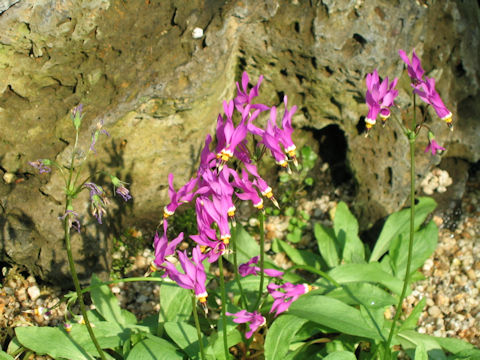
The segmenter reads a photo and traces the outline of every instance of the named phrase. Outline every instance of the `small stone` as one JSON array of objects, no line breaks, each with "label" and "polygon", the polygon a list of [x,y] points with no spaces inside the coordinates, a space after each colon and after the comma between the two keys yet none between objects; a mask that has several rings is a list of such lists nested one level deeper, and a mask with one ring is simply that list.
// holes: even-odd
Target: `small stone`
[{"label": "small stone", "polygon": [[40,289],[38,288],[39,287],[35,285],[30,287],[29,287],[27,291],[29,296],[32,301],[34,301],[40,297]]},{"label": "small stone", "polygon": [[16,177],[15,174],[7,172],[3,175],[3,179],[5,183],[9,184],[14,182]]},{"label": "small stone", "polygon": [[431,307],[428,310],[429,315],[435,318],[442,316],[442,312],[438,306],[435,305]]},{"label": "small stone", "polygon": [[194,39],[198,39],[202,38],[204,34],[203,29],[202,29],[198,27],[197,27],[195,28],[194,28],[192,32],[192,36]]},{"label": "small stone", "polygon": [[471,267],[470,269],[466,271],[466,273],[469,279],[473,281],[476,281],[477,277],[475,272]]}]

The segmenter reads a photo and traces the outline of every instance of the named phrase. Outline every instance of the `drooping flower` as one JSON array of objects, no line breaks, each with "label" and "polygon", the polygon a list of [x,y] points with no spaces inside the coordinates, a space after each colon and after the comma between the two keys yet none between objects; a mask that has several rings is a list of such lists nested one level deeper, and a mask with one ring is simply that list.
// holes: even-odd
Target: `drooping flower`
[{"label": "drooping flower", "polygon": [[168,218],[169,216],[173,215],[175,211],[182,203],[186,203],[190,202],[193,198],[195,194],[193,190],[197,184],[198,178],[193,178],[189,181],[176,192],[173,183],[174,176],[171,172],[168,176],[169,187],[168,194],[170,199],[170,203],[164,207],[164,218]]},{"label": "drooping flower", "polygon": [[426,103],[432,106],[440,119],[446,122],[449,127],[453,130],[452,121],[452,114],[447,108],[444,104],[440,96],[435,89],[435,79],[431,78],[425,77],[426,80],[422,82],[415,87],[414,92]]},{"label": "drooping flower", "polygon": [[422,67],[421,62],[413,49],[412,56],[411,62],[404,50],[400,49],[398,52],[400,56],[407,66],[407,70],[408,74],[412,81],[412,85],[417,85],[423,81],[423,76],[425,72]]},{"label": "drooping flower", "polygon": [[311,287],[307,284],[298,284],[296,285],[288,282],[282,285],[277,285],[272,283],[267,286],[267,290],[274,299],[274,301],[270,313],[275,312],[275,316],[277,316],[281,313],[287,310],[293,302],[297,300],[300,296],[310,291]]},{"label": "drooping flower", "polygon": [[263,209],[263,199],[259,195],[253,184],[249,179],[248,174],[243,168],[241,176],[236,176],[232,184],[244,192],[240,192],[242,193],[236,192],[237,197],[243,200],[252,200],[253,206],[260,210]]},{"label": "drooping flower", "polygon": [[[161,269],[165,269],[165,264],[167,256],[174,255],[177,245],[183,240],[184,236],[183,232],[179,234],[176,238],[171,241],[169,241],[167,237],[167,233],[168,223],[166,219],[163,222],[164,232],[161,237],[155,232],[154,242],[155,258],[150,266],[150,270],[153,272]],[[166,276],[166,272],[165,274],[162,276]]]},{"label": "drooping flower", "polygon": [[367,74],[366,81],[367,92],[366,93],[366,101],[369,111],[365,120],[367,133],[375,125],[377,117],[379,116],[384,124],[390,115],[390,107],[394,105],[394,100],[398,94],[398,90],[394,89],[399,79],[395,78],[390,84],[387,76],[381,83],[376,69],[375,69],[373,73]]},{"label": "drooping flower", "polygon": [[78,130],[81,124],[81,122],[83,118],[82,109],[83,111],[83,104],[79,104],[79,105],[72,109],[72,119],[75,129]]},{"label": "drooping flower", "polygon": [[59,217],[60,220],[65,220],[66,217],[68,217],[68,224],[69,228],[73,228],[79,232],[80,234],[80,223],[78,219],[78,213],[77,213],[71,209],[67,209],[64,215]]},{"label": "drooping flower", "polygon": [[202,262],[204,258],[198,245],[192,250],[192,259],[190,260],[185,252],[177,252],[180,263],[184,273],[179,272],[174,265],[169,262],[165,262],[165,266],[169,277],[179,285],[180,287],[193,290],[197,299],[202,303],[206,303],[208,294],[206,290],[206,275],[204,266]]},{"label": "drooping flower", "polygon": [[234,322],[240,324],[245,323],[249,323],[250,330],[245,333],[246,338],[249,339],[257,329],[265,324],[266,320],[260,313],[256,311],[252,313],[245,311],[247,310],[242,310],[236,313],[232,313],[226,312],[226,315],[235,317]]},{"label": "drooping flower", "polygon": [[30,165],[39,171],[40,174],[45,173],[47,173],[51,172],[50,164],[51,166],[52,162],[48,159],[40,159],[35,161],[29,162],[29,166]]},{"label": "drooping flower", "polygon": [[108,205],[109,201],[101,187],[91,182],[88,182],[83,185],[90,190],[90,199],[92,211],[92,215],[96,218],[99,223],[102,224],[102,218],[106,213],[105,207]]},{"label": "drooping flower", "polygon": [[296,147],[292,140],[293,128],[291,124],[293,115],[298,107],[294,106],[288,111],[287,104],[287,96],[285,95],[283,100],[285,107],[284,114],[282,120],[282,129],[276,127],[275,132],[280,142],[283,146],[285,151],[289,157],[293,159],[296,164]]},{"label": "drooping flower", "polygon": [[126,183],[117,178],[116,176],[110,175],[112,183],[114,186],[115,192],[121,196],[126,201],[127,201],[133,197],[129,194],[129,190],[124,186],[128,184]]},{"label": "drooping flower", "polygon": [[105,136],[110,136],[110,134],[104,129],[103,128],[103,120],[101,120],[96,124],[96,128],[95,130],[92,134],[92,141],[90,146],[90,150],[96,153],[95,147],[96,141],[97,143],[98,138],[101,133],[107,135]]},{"label": "drooping flower", "polygon": [[240,109],[245,105],[249,104],[253,108],[258,109],[262,111],[267,110],[269,107],[263,104],[253,104],[252,102],[253,98],[258,96],[259,93],[258,90],[263,79],[263,75],[260,75],[257,84],[248,92],[249,77],[247,72],[243,72],[242,77],[241,88],[239,83],[236,81],[237,91],[237,96],[234,100],[235,106]]},{"label": "drooping flower", "polygon": [[[254,256],[256,257],[251,258],[248,262],[240,265],[238,269],[241,276],[244,277],[248,275],[257,275],[261,271],[260,267],[256,266],[258,262],[259,258],[259,256]],[[265,276],[266,275],[272,277],[276,277],[280,278],[283,276],[283,272],[275,269],[264,269]]]},{"label": "drooping flower", "polygon": [[426,153],[430,151],[433,154],[431,155],[436,155],[437,151],[440,155],[443,151],[447,150],[446,149],[439,145],[436,141],[434,137],[434,135],[430,130],[428,133],[428,137],[429,143],[425,149],[424,153],[425,152]]}]

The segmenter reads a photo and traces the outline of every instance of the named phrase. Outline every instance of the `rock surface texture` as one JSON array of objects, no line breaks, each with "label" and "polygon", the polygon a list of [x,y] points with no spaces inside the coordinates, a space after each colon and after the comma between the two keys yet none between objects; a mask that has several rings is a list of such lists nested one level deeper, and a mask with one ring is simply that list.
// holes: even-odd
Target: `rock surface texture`
[{"label": "rock surface texture", "polygon": [[[0,182],[0,259],[24,265],[35,274],[56,282],[63,281],[67,266],[58,216],[62,215],[62,181],[57,174],[37,175],[27,162],[47,157],[63,163],[72,151],[73,133],[68,111],[83,102],[85,114],[80,143],[87,148],[96,123],[103,121],[111,136],[98,146],[97,164],[129,182],[134,200],[120,211],[113,207],[106,227],[97,226],[88,215],[82,217],[85,236],[75,238],[76,255],[85,274],[108,268],[108,236],[102,231],[110,225],[120,229],[133,225],[153,229],[166,202],[167,173],[174,172],[176,185],[181,185],[190,177],[206,134],[214,129],[222,100],[232,98],[242,71],[246,70],[255,81],[262,73],[261,100],[268,104],[279,104],[284,93],[288,95],[288,103],[300,107],[293,120],[296,128],[314,132],[329,127],[344,136],[347,146],[332,144],[331,154],[345,152],[344,164],[356,182],[356,212],[365,228],[405,203],[408,190],[408,143],[397,124],[391,120],[385,128],[377,125],[367,139],[363,135],[363,120],[367,110],[364,100],[366,74],[377,68],[381,76],[401,76],[398,116],[407,122],[410,85],[397,51],[403,49],[410,53],[415,48],[428,75],[437,79],[437,89],[454,115],[455,132],[450,132],[429,108],[426,113],[437,138],[448,150],[443,156],[474,162],[480,158],[479,132],[480,94],[480,9],[477,1],[389,1],[337,0],[245,1],[194,0],[190,1],[54,0],[1,1],[0,15],[0,168],[4,180]],[[417,168],[419,179],[441,158],[423,155],[426,137],[419,143]],[[87,213],[87,197],[78,200],[77,212]],[[194,28],[203,29],[204,37],[193,36]]]}]

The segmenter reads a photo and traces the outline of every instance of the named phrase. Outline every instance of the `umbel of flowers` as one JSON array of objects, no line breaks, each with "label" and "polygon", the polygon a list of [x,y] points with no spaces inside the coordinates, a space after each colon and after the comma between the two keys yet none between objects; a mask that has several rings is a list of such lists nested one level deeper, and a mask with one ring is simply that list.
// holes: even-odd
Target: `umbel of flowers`
[{"label": "umbel of flowers", "polygon": [[[284,105],[283,114],[279,123],[277,108],[255,102],[263,78],[261,75],[256,85],[249,87],[249,77],[244,71],[241,84],[237,83],[237,96],[232,100],[223,102],[223,114],[218,114],[214,146],[212,136],[207,134],[196,175],[176,191],[173,174],[168,175],[170,203],[164,207],[163,236],[155,236],[155,258],[151,266],[151,271],[161,270],[181,287],[192,290],[199,302],[205,306],[207,300],[206,277],[203,262],[206,258],[211,263],[215,262],[228,250],[231,237],[231,225],[235,225],[235,203],[239,201],[251,202],[253,208],[263,211],[264,201],[269,200],[278,207],[271,186],[260,176],[256,163],[259,159],[254,153],[269,153],[279,166],[289,171],[290,162],[296,164],[296,148],[292,140],[292,117],[296,110],[296,106],[288,108],[286,95],[283,100]],[[198,233],[190,236],[197,246],[192,250],[192,255],[189,259],[186,252],[176,251],[183,272],[168,260],[174,255],[176,246],[183,238],[183,233],[170,242],[167,238],[168,218],[173,215],[178,207],[186,202],[195,205]],[[282,285],[270,284],[267,288],[274,300],[271,311],[277,315],[287,310],[292,302],[309,290],[308,285],[286,283]],[[258,311],[250,312],[242,310],[234,314],[226,313],[234,318],[236,323],[249,323],[250,329],[245,336],[250,337],[257,328],[265,323],[265,319]],[[261,270],[257,265],[259,257],[255,257],[247,263],[239,266],[239,273],[243,276],[260,274]],[[281,279],[283,272],[272,269],[264,269],[264,275]],[[260,114],[266,112],[268,120],[265,127],[260,127],[256,121]],[[254,136],[260,151],[252,151],[250,144],[254,144]]]},{"label": "umbel of flowers", "polygon": [[[395,88],[398,81],[397,77],[390,83],[387,77],[381,82],[376,68],[371,74],[367,74],[366,81],[366,101],[369,111],[365,119],[367,136],[371,128],[376,124],[377,117],[379,116],[384,126],[391,113],[391,109],[394,105],[394,101],[399,92]],[[441,120],[445,121],[449,128],[453,131],[452,114],[445,105],[435,88],[435,79],[426,76],[420,60],[413,50],[411,61],[404,50],[399,50],[399,55],[407,66],[407,72],[411,80],[411,85],[413,89],[413,93],[428,105],[432,106],[438,116]],[[424,152],[430,151],[434,155],[438,152],[440,153],[446,149],[442,147],[435,141],[434,135],[423,120],[417,127],[415,131],[417,134],[423,126],[428,129],[428,144]]]}]

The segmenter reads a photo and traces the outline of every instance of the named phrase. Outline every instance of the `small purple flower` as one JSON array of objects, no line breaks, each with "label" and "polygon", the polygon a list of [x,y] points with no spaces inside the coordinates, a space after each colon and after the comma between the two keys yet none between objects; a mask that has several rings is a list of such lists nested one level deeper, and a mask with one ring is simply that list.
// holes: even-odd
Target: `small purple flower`
[{"label": "small purple flower", "polygon": [[407,70],[408,74],[412,81],[413,85],[416,85],[423,82],[423,76],[425,72],[422,67],[421,62],[416,54],[414,49],[412,55],[412,60],[409,59],[405,51],[400,49],[398,52],[400,56],[407,66]]},{"label": "small purple flower", "polygon": [[51,161],[48,159],[41,159],[31,162],[29,162],[29,166],[30,165],[39,171],[40,174],[44,173],[48,173],[51,172],[51,168],[49,166],[51,165]]},{"label": "small purple flower", "polygon": [[106,136],[110,136],[110,134],[104,129],[103,128],[103,120],[101,120],[97,123],[96,127],[96,129],[92,134],[92,141],[90,146],[90,150],[96,153],[95,147],[94,147],[98,138],[100,133],[102,133],[106,135]]},{"label": "small purple flower", "polygon": [[164,207],[164,218],[168,218],[169,216],[173,215],[176,210],[182,203],[186,203],[190,202],[193,198],[195,194],[193,190],[197,184],[198,178],[193,178],[178,190],[178,192],[174,189],[173,182],[174,176],[171,172],[168,176],[169,187],[168,194],[170,199],[170,203]]},{"label": "small purple flower", "polygon": [[184,274],[179,272],[174,265],[168,262],[165,262],[165,266],[169,277],[179,285],[180,287],[193,290],[197,298],[202,304],[206,303],[208,294],[206,290],[206,275],[203,263],[204,257],[199,246],[198,246],[193,249],[191,260],[188,258],[186,252],[177,251],[178,255],[179,261],[184,271]]},{"label": "small purple flower", "polygon": [[291,124],[293,115],[298,107],[294,106],[288,111],[287,104],[287,97],[285,94],[284,99],[285,108],[284,113],[282,120],[282,129],[277,127],[275,130],[276,135],[277,135],[280,142],[283,146],[285,151],[291,159],[292,158],[296,163],[296,147],[291,138],[293,132],[293,128]]},{"label": "small purple flower", "polygon": [[60,220],[65,220],[66,217],[68,217],[68,220],[69,228],[73,228],[72,227],[80,233],[80,223],[78,219],[78,213],[70,209],[67,209],[64,215],[59,217]]},{"label": "small purple flower", "polygon": [[274,299],[274,301],[270,313],[275,312],[275,316],[277,316],[288,309],[292,303],[298,299],[302,295],[310,291],[311,287],[306,284],[298,284],[296,285],[288,282],[282,285],[270,284],[267,286],[267,290]]},{"label": "small purple flower", "polygon": [[[254,256],[256,257],[251,258],[248,262],[240,265],[238,269],[241,276],[244,277],[248,275],[257,275],[261,271],[260,267],[256,266],[258,262],[259,256]],[[270,277],[276,277],[280,278],[283,276],[283,272],[278,270],[272,269],[264,269],[264,274]],[[250,265],[255,265],[253,266]]]},{"label": "small purple flower", "polygon": [[243,200],[252,200],[253,206],[260,210],[263,209],[263,199],[259,195],[253,184],[248,177],[248,173],[242,168],[242,177],[236,176],[233,183],[236,187],[243,191],[242,193],[236,192],[237,197]]},{"label": "small purple flower", "polygon": [[253,98],[258,96],[259,92],[258,91],[261,83],[263,79],[263,75],[260,75],[257,84],[248,92],[249,77],[247,72],[243,72],[242,77],[242,84],[241,88],[238,82],[236,83],[237,89],[237,96],[234,100],[235,105],[237,108],[241,108],[245,105],[250,105],[254,108],[263,111],[268,109],[269,107],[263,104],[252,104]]},{"label": "small purple flower", "polygon": [[105,193],[101,187],[91,182],[88,182],[83,185],[90,190],[90,199],[92,210],[92,214],[97,220],[102,225],[102,218],[106,213],[105,207],[107,206],[109,202],[105,194]]},{"label": "small purple flower", "polygon": [[452,114],[447,108],[444,104],[440,96],[435,89],[435,79],[431,78],[425,77],[426,80],[422,82],[415,87],[414,92],[426,103],[432,106],[440,119],[446,122],[449,127],[453,130],[452,123]]},{"label": "small purple flower", "polygon": [[366,81],[367,92],[366,93],[366,101],[369,111],[365,120],[367,133],[376,123],[377,115],[381,118],[384,124],[386,120],[390,115],[390,107],[393,106],[395,97],[398,95],[398,90],[394,89],[399,79],[395,78],[390,84],[387,76],[381,83],[376,69],[375,69],[373,73],[367,74]]},{"label": "small purple flower", "polygon": [[[184,236],[183,232],[179,234],[176,238],[169,242],[167,236],[168,221],[165,218],[163,224],[164,230],[164,234],[160,237],[157,232],[155,235],[154,240],[155,258],[150,267],[150,269],[152,272],[156,271],[160,269],[165,269],[164,264],[166,260],[166,257],[174,254],[177,246],[183,240]],[[166,276],[166,272],[165,274],[162,276]]]},{"label": "small purple flower", "polygon": [[249,339],[257,329],[265,324],[266,320],[260,313],[256,311],[252,313],[245,311],[247,310],[242,310],[236,313],[232,313],[226,312],[226,315],[235,317],[234,322],[240,324],[245,323],[249,323],[250,330],[245,333],[247,339]]},{"label": "small purple flower", "polygon": [[128,184],[126,183],[117,178],[116,176],[110,175],[112,183],[114,186],[115,192],[121,196],[122,196],[125,201],[127,201],[133,197],[130,195],[129,190],[124,186]]},{"label": "small purple flower", "polygon": [[436,141],[432,132],[430,130],[428,133],[428,137],[429,143],[425,149],[424,153],[425,152],[426,153],[430,151],[433,154],[431,155],[436,155],[437,151],[440,154],[442,154],[446,149],[439,145]]}]

